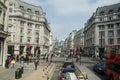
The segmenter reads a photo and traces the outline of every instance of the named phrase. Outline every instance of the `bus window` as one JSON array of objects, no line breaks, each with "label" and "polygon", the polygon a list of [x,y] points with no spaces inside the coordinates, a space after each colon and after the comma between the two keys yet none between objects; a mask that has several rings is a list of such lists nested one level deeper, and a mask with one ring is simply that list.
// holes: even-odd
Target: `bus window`
[{"label": "bus window", "polygon": [[118,47],[118,54],[120,54],[120,47]]}]

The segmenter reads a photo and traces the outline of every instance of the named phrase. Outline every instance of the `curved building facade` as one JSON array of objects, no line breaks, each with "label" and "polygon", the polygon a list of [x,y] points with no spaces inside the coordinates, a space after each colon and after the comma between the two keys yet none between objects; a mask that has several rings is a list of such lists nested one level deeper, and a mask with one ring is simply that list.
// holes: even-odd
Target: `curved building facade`
[{"label": "curved building facade", "polygon": [[37,55],[41,49],[41,51],[44,49],[48,51],[49,51],[50,43],[50,35],[51,29],[50,31],[50,26],[46,18],[45,19],[45,14],[40,6],[36,6],[31,4],[29,4],[20,0],[8,0],[10,1],[9,4],[9,25],[12,25],[8,27],[10,28],[8,28],[9,35],[7,43],[8,41],[8,53],[10,53],[12,55],[19,55],[24,54],[22,53],[33,55]]},{"label": "curved building facade", "polygon": [[94,53],[95,50],[99,50],[99,48],[103,48],[108,44],[120,44],[120,3],[117,4],[109,5],[108,6],[98,7],[94,13],[91,17],[87,22],[85,25],[84,32],[85,40],[84,38],[85,42],[85,48],[89,49],[87,51],[90,53]]},{"label": "curved building facade", "polygon": [[7,7],[8,9],[8,4],[9,4],[8,0],[0,0],[0,65],[3,66],[4,66],[5,61],[7,54],[6,55],[7,51],[7,44],[6,43],[7,33],[8,19],[8,11]]}]

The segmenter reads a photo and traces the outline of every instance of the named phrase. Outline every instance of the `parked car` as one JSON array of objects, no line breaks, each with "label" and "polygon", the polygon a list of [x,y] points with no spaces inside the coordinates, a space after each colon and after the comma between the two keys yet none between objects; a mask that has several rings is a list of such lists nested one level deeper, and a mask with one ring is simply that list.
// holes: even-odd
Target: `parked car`
[{"label": "parked car", "polygon": [[104,74],[105,74],[105,62],[103,61],[101,61],[97,63],[93,66],[93,70],[97,72],[97,73]]},{"label": "parked car", "polygon": [[68,61],[64,62],[62,69],[63,68],[75,68],[74,63],[71,61]]},{"label": "parked car", "polygon": [[62,68],[62,70],[61,70],[59,75],[60,79],[61,80],[65,80],[67,75],[66,73],[70,72],[73,73],[75,72],[75,69],[71,68]]}]

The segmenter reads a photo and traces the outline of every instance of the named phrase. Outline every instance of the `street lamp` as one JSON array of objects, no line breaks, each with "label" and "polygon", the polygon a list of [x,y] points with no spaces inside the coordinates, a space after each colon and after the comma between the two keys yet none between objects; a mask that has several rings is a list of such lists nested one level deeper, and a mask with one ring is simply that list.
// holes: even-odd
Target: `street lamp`
[{"label": "street lamp", "polygon": [[104,51],[103,44],[102,46],[103,40],[102,42],[103,38],[102,40],[103,33],[102,31],[100,36],[101,38],[101,45],[99,49],[100,54],[99,55],[101,60],[102,60]]},{"label": "street lamp", "polygon": [[36,46],[37,50],[36,48],[37,52],[37,57],[39,61],[40,51],[39,40],[39,34],[38,32],[37,44],[37,48]]}]

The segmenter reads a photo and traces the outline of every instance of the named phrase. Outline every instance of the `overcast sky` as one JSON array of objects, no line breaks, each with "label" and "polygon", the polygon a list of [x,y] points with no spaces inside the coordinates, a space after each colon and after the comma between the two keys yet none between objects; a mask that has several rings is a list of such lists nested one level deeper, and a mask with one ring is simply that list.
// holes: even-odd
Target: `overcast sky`
[{"label": "overcast sky", "polygon": [[69,33],[73,31],[71,30],[78,30],[84,27],[84,25],[90,17],[91,16],[93,12],[95,12],[97,7],[99,7],[112,4],[119,3],[120,3],[120,0],[22,0],[31,4],[38,5],[40,5],[45,13],[46,13],[46,17],[48,21],[50,24],[53,37],[56,38],[56,37],[61,40],[63,40],[68,37]]}]

